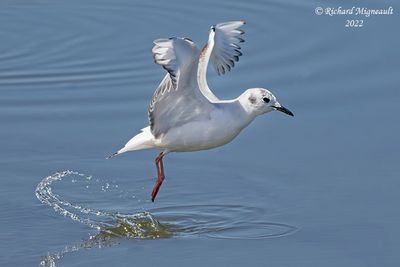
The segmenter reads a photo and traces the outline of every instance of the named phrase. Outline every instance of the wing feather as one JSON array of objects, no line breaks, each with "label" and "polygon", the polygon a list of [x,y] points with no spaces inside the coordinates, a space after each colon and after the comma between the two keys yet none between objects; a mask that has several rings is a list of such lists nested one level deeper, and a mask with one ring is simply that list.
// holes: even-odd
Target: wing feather
[{"label": "wing feather", "polygon": [[208,64],[210,60],[215,70],[219,75],[224,74],[229,71],[235,66],[235,62],[239,62],[239,57],[242,56],[240,44],[244,39],[242,38],[244,31],[239,28],[246,23],[243,21],[233,21],[229,22],[220,23],[211,27],[207,44],[203,48],[200,55],[197,75],[198,79],[199,87],[202,92],[210,101],[215,102],[219,100],[209,88],[206,77],[207,73]]},{"label": "wing feather", "polygon": [[244,39],[242,38],[244,31],[238,28],[246,23],[243,21],[232,21],[228,22],[220,23],[212,27],[212,29],[215,33],[213,37],[214,39],[214,46],[210,56],[211,62],[214,68],[219,75],[231,70],[235,66],[234,62],[239,61],[239,57],[242,55],[241,50],[240,43],[244,42]]},{"label": "wing feather", "polygon": [[148,111],[151,131],[153,135],[157,138],[161,135],[167,133],[169,129],[194,121],[208,118],[211,111],[214,107],[211,103],[219,100],[211,91],[207,85],[206,74],[209,59],[218,74],[223,74],[232,69],[242,54],[240,44],[245,41],[242,37],[244,33],[240,28],[245,22],[243,21],[231,21],[217,24],[211,27],[208,43],[200,52],[194,43],[189,38],[180,38],[158,39],[154,41],[154,46],[152,50],[155,63],[163,67],[168,73],[164,78],[156,90],[150,103]]},{"label": "wing feather", "polygon": [[148,112],[151,132],[157,138],[163,134],[167,133],[169,129],[176,127],[195,120],[206,118],[209,114],[212,105],[199,89],[197,79],[197,70],[199,55],[199,51],[193,42],[187,38],[171,38],[169,39],[159,39],[154,41],[155,45],[152,50],[155,62],[163,67],[168,73],[157,88],[149,105]]}]

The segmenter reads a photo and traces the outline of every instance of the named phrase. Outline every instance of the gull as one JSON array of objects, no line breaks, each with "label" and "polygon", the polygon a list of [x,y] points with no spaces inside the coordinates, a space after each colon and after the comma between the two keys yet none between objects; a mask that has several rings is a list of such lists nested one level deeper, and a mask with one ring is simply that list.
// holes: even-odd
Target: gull
[{"label": "gull", "polygon": [[209,60],[219,75],[224,74],[232,69],[242,54],[240,44],[244,41],[243,37],[244,31],[239,28],[246,23],[243,21],[230,21],[211,26],[208,41],[201,51],[191,39],[177,37],[155,40],[152,52],[155,63],[164,68],[167,73],[154,93],[148,108],[149,126],[142,129],[140,133],[131,138],[122,148],[108,158],[130,151],[149,149],[157,149],[161,151],[155,159],[155,163],[157,170],[157,179],[151,194],[151,200],[154,201],[165,178],[164,171],[163,157],[171,152],[189,152],[210,149],[224,145],[231,141],[258,116],[273,111],[279,111],[294,117],[292,112],[281,105],[269,90],[262,88],[254,88],[248,89],[237,98],[230,100],[221,100],[212,92],[207,83],[206,74]]}]

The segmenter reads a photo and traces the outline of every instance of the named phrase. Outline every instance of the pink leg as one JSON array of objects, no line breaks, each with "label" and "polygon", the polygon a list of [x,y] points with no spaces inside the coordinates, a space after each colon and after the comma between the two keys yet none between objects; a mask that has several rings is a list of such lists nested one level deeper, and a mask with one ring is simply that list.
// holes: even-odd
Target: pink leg
[{"label": "pink leg", "polygon": [[156,156],[155,162],[157,169],[157,173],[158,177],[156,182],[153,188],[151,196],[152,196],[152,201],[153,203],[155,199],[160,188],[165,177],[164,174],[163,162],[162,160],[164,155],[162,151],[157,157]]}]

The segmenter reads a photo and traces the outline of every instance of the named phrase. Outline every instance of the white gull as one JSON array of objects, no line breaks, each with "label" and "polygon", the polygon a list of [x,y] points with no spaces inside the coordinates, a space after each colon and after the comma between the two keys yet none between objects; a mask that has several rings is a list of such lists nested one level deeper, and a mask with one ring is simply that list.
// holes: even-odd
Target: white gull
[{"label": "white gull", "polygon": [[218,74],[223,74],[232,69],[242,54],[240,45],[244,32],[239,28],[246,22],[242,21],[232,21],[215,25],[211,27],[207,44],[199,51],[194,42],[188,38],[180,38],[158,39],[154,41],[155,45],[152,50],[155,62],[163,67],[168,72],[154,93],[148,109],[149,121],[150,126],[143,128],[141,132],[128,141],[125,146],[109,157],[130,151],[155,148],[161,151],[155,160],[158,178],[151,195],[153,203],[165,176],[163,165],[163,157],[170,152],[186,152],[210,149],[227,144],[231,141],[258,116],[277,109],[293,117],[293,113],[279,104],[274,95],[266,89],[260,88],[254,88],[248,89],[237,98],[230,100],[220,100],[212,92],[208,86],[206,78],[207,67],[210,60]]}]

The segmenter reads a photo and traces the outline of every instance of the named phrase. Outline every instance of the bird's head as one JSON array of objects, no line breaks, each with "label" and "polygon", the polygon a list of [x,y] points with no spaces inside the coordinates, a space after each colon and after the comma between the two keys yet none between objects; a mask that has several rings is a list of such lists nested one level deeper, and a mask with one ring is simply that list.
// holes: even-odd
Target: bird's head
[{"label": "bird's head", "polygon": [[277,101],[275,96],[268,90],[263,88],[252,88],[246,90],[239,98],[240,102],[247,112],[255,116],[256,116],[272,111],[276,110],[284,113],[291,116],[295,116],[291,111],[284,107]]}]

